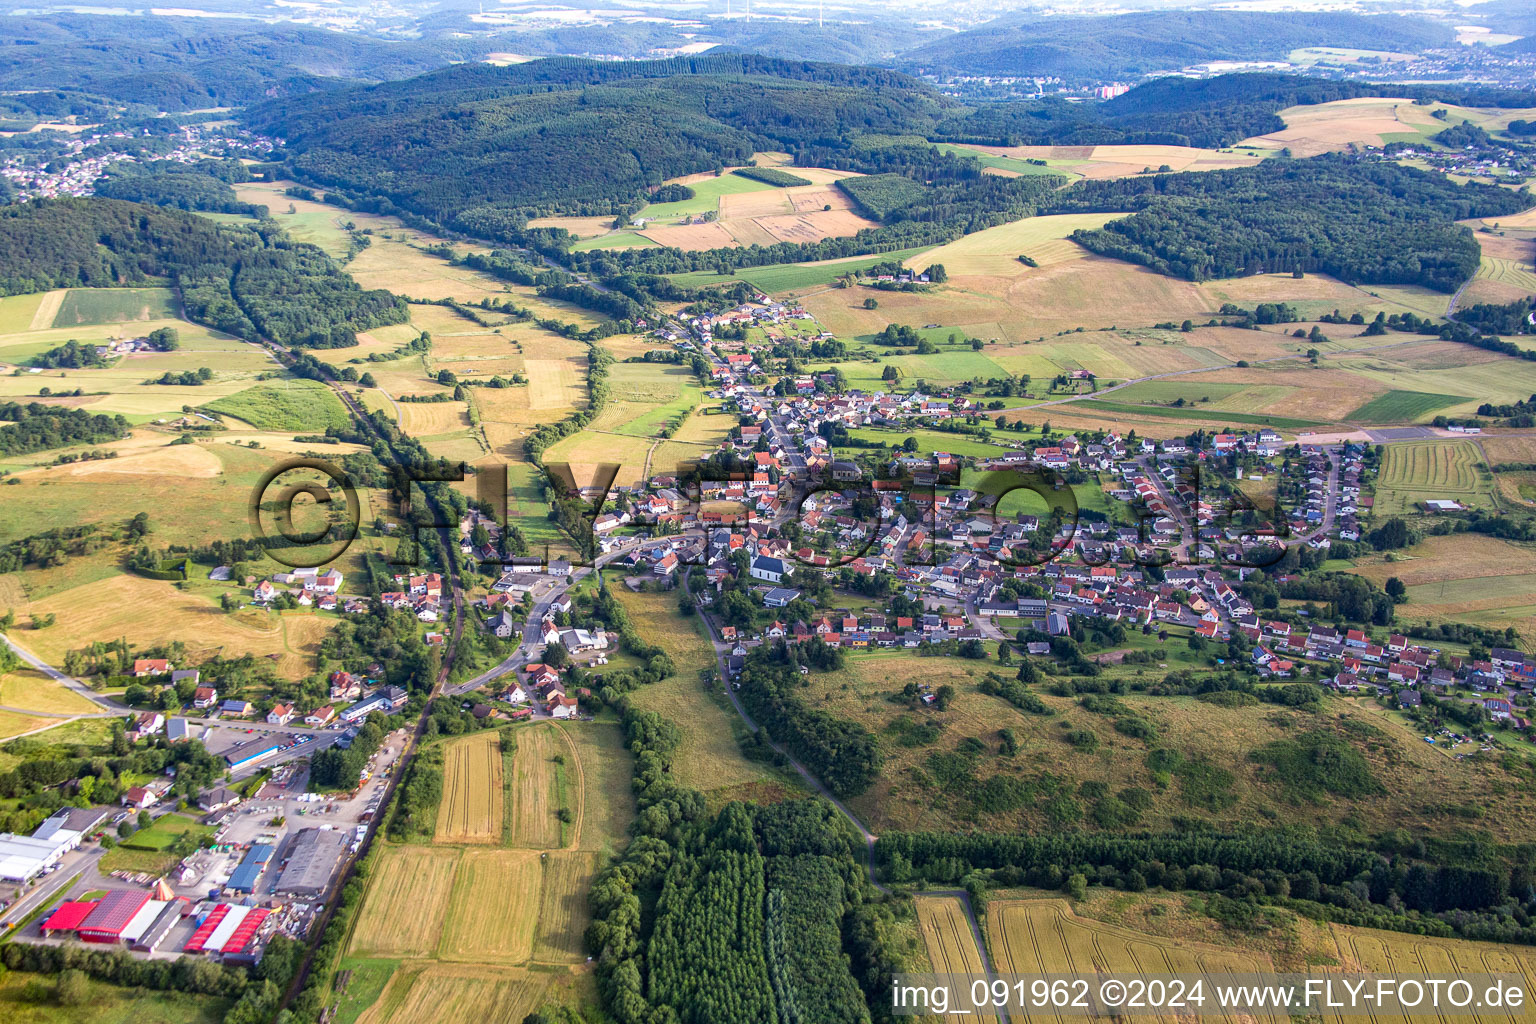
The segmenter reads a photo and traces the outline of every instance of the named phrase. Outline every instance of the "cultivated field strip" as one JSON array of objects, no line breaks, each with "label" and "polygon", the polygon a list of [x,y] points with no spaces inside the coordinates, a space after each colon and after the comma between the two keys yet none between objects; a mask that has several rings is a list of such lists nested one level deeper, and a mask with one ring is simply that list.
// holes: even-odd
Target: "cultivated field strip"
[{"label": "cultivated field strip", "polygon": [[403,969],[396,974],[380,999],[359,1018],[359,1024],[458,1024],[465,1021],[486,1022],[519,1021],[539,1006],[548,985],[548,976],[521,969],[458,965],[434,964],[415,971]]},{"label": "cultivated field strip", "polygon": [[443,796],[437,819],[434,840],[439,843],[499,843],[503,826],[503,775],[500,736],[498,732],[481,732],[452,741],[446,748]]},{"label": "cultivated field strip", "polygon": [[[959,898],[952,896],[920,896],[915,898],[918,926],[934,972],[942,974],[964,975],[980,977],[985,975],[984,964],[963,906]],[[993,1015],[978,1015],[978,1019],[995,1020]]]},{"label": "cultivated field strip", "polygon": [[460,862],[438,952],[441,959],[482,963],[523,963],[531,959],[538,920],[543,870],[537,852],[509,850],[467,850]]},{"label": "cultivated field strip", "polygon": [[354,925],[350,948],[352,955],[365,955],[419,957],[431,955],[437,947],[462,850],[455,848],[409,847],[388,847],[381,854],[372,872],[372,878],[363,907]]},{"label": "cultivated field strip", "polygon": [[559,805],[557,766],[553,759],[558,754],[570,757],[570,748],[553,727],[520,730],[517,734],[517,746],[513,763],[512,799],[515,812],[512,831],[512,846],[534,849],[558,849],[562,845],[561,824],[557,816]]}]

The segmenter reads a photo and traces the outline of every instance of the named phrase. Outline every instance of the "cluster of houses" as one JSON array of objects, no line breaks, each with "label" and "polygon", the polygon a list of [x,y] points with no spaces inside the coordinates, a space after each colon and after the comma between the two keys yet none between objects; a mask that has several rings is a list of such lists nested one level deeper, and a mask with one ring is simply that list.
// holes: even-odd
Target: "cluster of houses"
[{"label": "cluster of houses", "polygon": [[411,611],[419,621],[430,623],[435,622],[443,615],[444,583],[442,576],[436,572],[417,575],[398,575],[394,577],[395,584],[403,589],[380,594],[380,601],[386,608]]},{"label": "cluster of houses", "polygon": [[336,569],[297,568],[287,572],[279,572],[260,582],[254,587],[253,602],[259,606],[269,606],[285,595],[292,598],[301,607],[317,607],[321,610],[354,613],[367,612],[370,603],[364,598],[345,598],[340,594],[344,581],[344,575]]},{"label": "cluster of houses", "polygon": [[585,689],[577,689],[574,696],[567,693],[565,685],[558,671],[547,664],[536,662],[524,666],[522,679],[513,682],[502,696],[508,702],[521,705],[537,703],[551,718],[564,719],[575,717],[578,711],[579,702],[578,697],[586,695]]}]

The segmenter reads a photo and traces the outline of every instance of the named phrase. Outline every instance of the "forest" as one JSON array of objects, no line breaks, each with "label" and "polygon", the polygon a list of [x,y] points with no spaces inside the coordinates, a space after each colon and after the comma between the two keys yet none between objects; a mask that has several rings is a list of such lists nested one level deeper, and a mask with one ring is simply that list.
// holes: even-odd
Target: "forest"
[{"label": "forest", "polygon": [[618,701],[631,752],[639,811],[625,852],[597,878],[588,897],[594,919],[586,934],[606,1008],[618,1024],[673,1020],[694,1024],[758,1024],[765,1021],[836,1021],[850,1024],[891,1019],[887,991],[894,966],[884,944],[892,914],[865,879],[857,838],[833,806],[819,799],[793,800],[771,806],[733,802],[711,815],[700,793],[676,786],[669,772],[681,735],[675,725],[655,712],[630,708]]},{"label": "forest", "polygon": [[287,138],[287,161],[303,180],[389,199],[404,209],[492,237],[542,213],[617,214],[667,178],[747,163],[756,149],[798,149],[812,140],[840,138],[856,131],[908,132],[931,122],[945,102],[927,85],[896,72],[729,55],[620,64],[555,58],[508,67],[463,64],[407,81],[260,104],[245,113],[249,126]]},{"label": "forest", "polygon": [[127,435],[129,424],[122,415],[93,414],[83,409],[35,403],[12,402],[0,403],[0,421],[9,421],[0,426],[0,455],[14,456],[79,444],[94,444],[117,440]]},{"label": "forest", "polygon": [[0,294],[9,295],[72,287],[113,287],[166,279],[179,288],[188,319],[251,341],[266,339],[296,347],[334,347],[355,344],[355,332],[407,319],[406,303],[386,290],[363,290],[319,248],[294,242],[270,222],[251,228],[221,226],[187,212],[108,199],[62,199],[37,201],[0,208]]},{"label": "forest", "polygon": [[1417,284],[1451,293],[1475,273],[1482,253],[1470,229],[1454,223],[1462,219],[1508,215],[1531,206],[1530,194],[1483,185],[1460,185],[1440,174],[1337,154],[1302,160],[1272,160],[1246,168],[1079,183],[1061,195],[1048,212],[1137,211],[1100,229],[1074,232],[1073,240],[1096,252],[1148,266],[1159,272],[1195,281],[1257,273],[1324,272],[1350,283]]}]

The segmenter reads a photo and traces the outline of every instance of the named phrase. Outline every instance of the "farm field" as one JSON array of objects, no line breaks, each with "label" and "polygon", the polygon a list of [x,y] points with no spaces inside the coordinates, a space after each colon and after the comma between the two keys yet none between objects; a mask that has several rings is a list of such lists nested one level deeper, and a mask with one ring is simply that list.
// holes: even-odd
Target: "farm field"
[{"label": "farm field", "polygon": [[560,723],[556,726],[574,747],[575,755],[570,761],[579,791],[580,816],[575,825],[570,845],[578,850],[611,852],[627,831],[636,811],[633,793],[630,787],[630,757],[621,728],[616,724],[593,722],[579,723]]},{"label": "farm field", "polygon": [[1257,163],[1268,154],[1253,151],[1217,150],[1167,145],[1029,146],[1004,147],[975,144],[964,147],[989,157],[1007,159],[1011,163],[988,165],[997,169],[1018,171],[1016,164],[1029,160],[1045,160],[1047,168],[1025,164],[1030,170],[1022,173],[1060,173],[1094,179],[1127,177],[1167,169],[1173,171],[1200,171],[1247,166]]},{"label": "farm field", "polygon": [[59,307],[49,326],[56,328],[71,328],[81,326],[115,324],[133,321],[150,321],[176,318],[174,294],[168,288],[78,288],[68,290],[59,303]]},{"label": "farm field", "polygon": [[1409,99],[1368,97],[1286,108],[1277,114],[1287,126],[1280,131],[1246,139],[1239,146],[1276,151],[1288,148],[1295,157],[1307,157],[1345,149],[1349,144],[1379,146],[1394,141],[1421,142],[1455,121],[1443,121],[1432,117],[1433,106],[1417,106]]},{"label": "farm field", "polygon": [[0,710],[0,740],[5,740],[18,736],[58,725],[61,720],[55,717]]},{"label": "farm field", "polygon": [[1410,391],[1391,390],[1372,399],[1352,412],[1347,418],[1352,422],[1369,424],[1412,423],[1431,418],[1434,413],[1443,408],[1472,400],[1464,396],[1432,394]]},{"label": "farm field", "polygon": [[1378,514],[1400,514],[1418,511],[1421,502],[1431,499],[1450,499],[1472,507],[1485,507],[1492,504],[1492,477],[1474,444],[1464,440],[1397,443],[1387,446],[1377,484],[1376,509]]},{"label": "farm field", "polygon": [[[1219,926],[1201,911],[1199,897],[1189,895],[1137,894],[1091,889],[1087,899],[1070,904],[1054,894],[1025,889],[1021,899],[1010,894],[989,901],[987,931],[998,970],[1031,973],[1123,970],[1127,973],[1168,974],[1167,962],[1186,973],[1270,972],[1341,973],[1388,973],[1400,976],[1463,976],[1486,973],[1508,973],[1536,979],[1536,961],[1526,947],[1415,935],[1313,921],[1283,912],[1284,924],[1269,931],[1245,932]],[[1474,1018],[1486,1024],[1502,1024],[1516,1017],[1486,1011]],[[1383,1023],[1416,1020],[1423,1016],[1375,1013],[1372,1018]],[[1325,1013],[1319,1018],[1330,1023],[1358,1019]],[[1119,967],[1116,959],[1140,965]]]},{"label": "farm field", "polygon": [[[1005,974],[1104,973],[1159,975],[1214,973],[1266,973],[1274,969],[1268,959],[1217,946],[1166,940],[1075,916],[1064,900],[1036,900],[993,900],[988,905],[987,928],[989,945],[997,959],[996,969]],[[1268,1015],[1231,1015],[1230,1020],[1283,1022],[1288,1018],[1281,1012]],[[1135,1020],[1174,1020],[1174,1016],[1137,1016]],[[1063,1019],[1056,1015],[1042,1014],[1039,1019]]]},{"label": "farm field", "polygon": [[728,284],[737,279],[745,280],[768,293],[796,292],[829,286],[840,276],[884,262],[903,259],[928,251],[926,246],[879,255],[852,257],[806,263],[782,264],[740,269],[735,275],[720,275],[710,271],[699,271],[670,275],[671,279],[686,287],[704,287],[714,284]]},{"label": "farm field", "polygon": [[1408,588],[1408,600],[1401,613],[1414,620],[1465,622],[1497,629],[1514,628],[1528,638],[1536,626],[1536,547],[1473,534],[1426,538],[1411,548],[1396,553],[1396,562],[1386,562],[1383,556],[1357,560],[1350,570],[1382,586],[1387,578],[1397,576]]},{"label": "farm field", "polygon": [[439,954],[442,959],[486,963],[524,963],[532,957],[543,871],[539,855],[532,851],[468,850],[461,858],[444,922]]},{"label": "farm field", "polygon": [[456,848],[405,846],[382,849],[372,870],[367,895],[353,927],[349,954],[418,957],[431,955],[437,947],[462,851]]},{"label": "farm field", "polygon": [[557,728],[550,726],[517,730],[511,783],[512,825],[512,845],[520,848],[543,849],[559,849],[564,845],[562,823],[557,816],[558,809],[570,806],[563,768],[553,760],[558,755],[570,760],[572,751]]},{"label": "farm field", "polygon": [[446,746],[442,805],[437,816],[434,840],[439,843],[493,843],[499,841],[502,831],[503,801],[501,797],[503,789],[502,753],[499,732],[482,731],[450,742]]},{"label": "farm field", "polygon": [[586,958],[582,937],[591,920],[587,904],[587,894],[602,862],[602,855],[589,851],[566,850],[551,852],[541,857],[542,875],[537,912],[537,929],[532,958],[535,962],[579,964]]},{"label": "farm field", "polygon": [[491,967],[485,965],[409,964],[397,971],[375,1004],[359,1016],[357,1024],[456,1024],[463,1021],[518,1021],[539,1007],[550,984],[549,975],[520,968]]},{"label": "farm field", "polygon": [[985,970],[982,958],[960,899],[953,896],[916,896],[914,902],[920,931],[935,972],[943,974],[983,974]]}]

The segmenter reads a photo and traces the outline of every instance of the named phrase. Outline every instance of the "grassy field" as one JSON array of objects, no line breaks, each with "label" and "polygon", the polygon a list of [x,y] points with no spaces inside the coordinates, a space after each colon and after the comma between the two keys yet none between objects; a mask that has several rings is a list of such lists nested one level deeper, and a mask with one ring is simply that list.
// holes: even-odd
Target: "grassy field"
[{"label": "grassy field", "polygon": [[176,314],[174,293],[164,288],[83,288],[69,290],[63,298],[50,326],[57,328],[124,323],[131,321],[147,321],[173,318]]},{"label": "grassy field", "polygon": [[48,715],[93,713],[100,710],[98,706],[37,670],[29,668],[24,668],[0,676],[0,705],[19,708]]},{"label": "grassy field", "polygon": [[926,246],[874,256],[857,257],[797,264],[782,264],[738,270],[735,275],[721,275],[708,271],[699,271],[670,275],[675,282],[688,287],[705,287],[715,284],[728,284],[737,279],[745,280],[769,293],[788,292],[792,293],[829,286],[841,276],[884,262],[910,258],[927,251]]},{"label": "grassy field", "polygon": [[1485,507],[1492,503],[1492,474],[1487,470],[1475,445],[1471,441],[1451,440],[1398,443],[1387,446],[1377,485],[1376,506],[1377,513],[1399,514],[1417,511],[1421,502],[1431,499],[1451,499],[1468,506]]},{"label": "grassy field", "polygon": [[575,754],[570,760],[575,787],[579,787],[580,818],[573,832],[570,845],[579,850],[612,852],[627,831],[636,811],[634,796],[630,786],[631,760],[621,727],[613,723],[560,723],[556,726],[574,748]]},{"label": "grassy field", "polygon": [[[1046,684],[1035,688],[1052,715],[1026,714],[999,698],[980,693],[977,684],[996,663],[919,657],[902,651],[850,655],[845,669],[812,675],[802,699],[867,728],[877,736],[885,764],[869,791],[847,802],[872,831],[972,828],[1009,831],[1095,826],[1094,801],[1077,795],[1083,783],[1102,783],[1109,793],[1143,789],[1147,803],[1136,827],[1157,830],[1188,818],[1232,823],[1285,820],[1317,826],[1351,817],[1365,828],[1410,827],[1429,834],[1462,828],[1443,808],[1455,806],[1483,807],[1480,826],[1513,834],[1536,820],[1536,802],[1513,794],[1501,768],[1447,760],[1409,732],[1345,701],[1329,701],[1314,715],[1264,707],[1224,707],[1190,697],[1127,693],[1117,698],[1126,710],[1113,715],[1088,712],[1072,698],[1053,696]],[[1253,751],[1316,728],[1328,731],[1358,750],[1377,778],[1395,780],[1390,792],[1364,799],[1297,800],[1252,758]],[[1181,641],[1135,636],[1122,649],[1146,649],[1155,659],[1144,665],[1107,663],[1103,678],[1124,680],[1128,686],[1160,679],[1174,668],[1212,669]],[[898,697],[907,682],[955,688],[949,711],[907,710]],[[1011,810],[987,809],[964,794],[989,785],[1023,786],[1024,802]],[[1157,777],[1146,764],[1151,747],[1165,748],[1189,762],[1188,776]],[[1116,717],[1128,713],[1153,724],[1155,739],[1131,739],[1115,728]],[[1092,749],[1074,746],[1064,739],[1070,729],[1093,733]],[[1018,751],[1010,757],[1000,753],[999,729],[1013,731]],[[939,731],[926,737],[920,730],[932,724]]]},{"label": "grassy field", "polygon": [[555,726],[521,729],[516,732],[517,748],[514,757],[511,784],[512,802],[515,812],[512,828],[512,845],[523,848],[542,849],[558,849],[562,847],[562,824],[556,812],[567,805],[568,794],[562,783],[562,766],[554,761],[557,756],[570,760],[570,749]]},{"label": "grassy field", "polygon": [[462,851],[456,848],[410,847],[384,848],[372,869],[368,892],[353,928],[349,951],[352,955],[418,957],[431,955],[437,947]]},{"label": "grassy field", "polygon": [[435,841],[439,843],[490,843],[499,841],[502,832],[503,786],[502,756],[499,733],[480,732],[450,742],[446,747],[443,799],[436,821]]},{"label": "grassy field", "polygon": [[1366,424],[1414,423],[1430,418],[1432,414],[1443,408],[1472,400],[1464,396],[1433,394],[1411,391],[1391,390],[1372,399],[1355,410],[1348,417],[1349,421]]},{"label": "grassy field", "polygon": [[716,667],[713,652],[696,618],[685,619],[677,613],[675,596],[631,593],[620,587],[613,590],[618,595],[640,634],[663,648],[677,668],[672,678],[640,688],[630,695],[631,703],[643,709],[658,711],[676,724],[684,736],[672,771],[679,784],[707,792],[765,781],[773,777],[770,768],[744,758],[734,732],[743,726],[722,695],[711,694],[700,680],[699,672]]},{"label": "grassy field", "polygon": [[324,433],[328,427],[345,427],[349,422],[348,412],[329,387],[318,382],[305,379],[267,381],[230,396],[208,403],[206,408],[213,412],[238,418],[261,430],[285,430]]},{"label": "grassy field", "polygon": [[533,954],[534,962],[580,964],[586,957],[582,937],[591,920],[587,902],[587,893],[601,863],[601,854],[585,851],[567,850],[551,852],[541,857],[542,877],[537,914],[537,933]]},{"label": "grassy field", "polygon": [[156,819],[150,828],[143,829],[124,839],[122,845],[135,849],[162,850],[168,847],[184,834],[210,835],[214,831],[212,827],[201,825],[191,818],[177,814],[167,814]]}]

